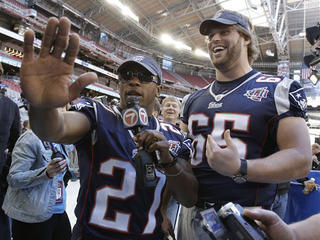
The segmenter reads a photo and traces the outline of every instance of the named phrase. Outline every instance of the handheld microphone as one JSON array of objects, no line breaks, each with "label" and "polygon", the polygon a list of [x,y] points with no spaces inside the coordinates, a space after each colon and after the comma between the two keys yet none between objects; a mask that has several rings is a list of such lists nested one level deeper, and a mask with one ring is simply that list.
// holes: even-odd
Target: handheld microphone
[{"label": "handheld microphone", "polygon": [[[138,153],[135,158],[135,164],[137,179],[137,183],[138,187],[143,188],[154,188],[157,183],[157,179],[155,171],[154,156],[154,152],[153,154],[146,151],[140,146]],[[139,101],[138,97],[129,97],[127,101],[127,109],[123,110],[122,113],[123,123],[125,128],[132,130],[134,134],[141,132],[143,128],[148,126],[148,117],[147,113],[145,109],[139,106]]]},{"label": "handheld microphone", "polygon": [[123,120],[124,126],[125,128],[130,129],[134,131],[134,134],[141,132],[142,128],[148,126],[148,118],[147,113],[145,109],[140,107],[139,105],[139,101],[138,97],[128,97],[127,102],[127,109],[123,110],[122,113]]}]

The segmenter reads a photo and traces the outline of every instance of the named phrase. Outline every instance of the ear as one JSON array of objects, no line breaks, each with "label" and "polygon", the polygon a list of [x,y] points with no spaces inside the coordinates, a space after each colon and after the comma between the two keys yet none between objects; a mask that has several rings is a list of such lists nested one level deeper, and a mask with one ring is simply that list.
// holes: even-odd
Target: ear
[{"label": "ear", "polygon": [[162,90],[162,86],[161,85],[157,85],[156,92],[156,97],[159,97]]},{"label": "ear", "polygon": [[244,35],[242,35],[244,39],[244,43],[247,47],[251,42],[251,38],[248,36],[243,34]]}]

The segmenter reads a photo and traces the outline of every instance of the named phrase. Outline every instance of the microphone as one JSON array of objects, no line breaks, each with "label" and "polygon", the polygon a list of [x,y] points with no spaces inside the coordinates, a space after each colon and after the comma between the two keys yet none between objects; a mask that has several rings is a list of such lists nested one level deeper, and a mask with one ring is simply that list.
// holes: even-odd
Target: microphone
[{"label": "microphone", "polygon": [[140,133],[143,127],[147,127],[149,125],[147,113],[145,109],[140,107],[139,105],[139,101],[138,97],[128,97],[127,102],[127,109],[126,109],[122,111],[123,123],[125,128],[130,129],[134,131],[134,134]]},{"label": "microphone", "polygon": [[[134,160],[135,164],[137,179],[137,186],[143,189],[155,188],[157,183],[157,179],[155,171],[155,153],[150,153],[143,149],[143,147],[140,147],[136,156]],[[122,113],[123,123],[125,128],[132,130],[134,134],[140,133],[143,129],[149,125],[148,121],[148,117],[147,113],[145,109],[139,106],[139,101],[138,97],[129,97],[127,100],[127,109],[123,110]]]}]

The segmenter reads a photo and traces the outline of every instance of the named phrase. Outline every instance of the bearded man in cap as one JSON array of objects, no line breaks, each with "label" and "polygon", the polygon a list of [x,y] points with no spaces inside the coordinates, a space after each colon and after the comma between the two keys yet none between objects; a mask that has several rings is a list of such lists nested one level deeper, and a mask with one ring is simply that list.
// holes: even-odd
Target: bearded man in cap
[{"label": "bearded man in cap", "polygon": [[193,139],[194,154],[191,161],[192,169],[198,180],[199,184],[198,198],[195,207],[182,210],[179,239],[188,240],[200,239],[204,240],[211,239],[208,233],[202,229],[200,211],[213,207],[217,210],[229,202],[237,203],[245,207],[261,207],[270,209],[276,193],[276,183],[288,181],[306,176],[311,168],[311,156],[309,135],[305,119],[307,106],[306,97],[303,89],[299,83],[286,77],[265,75],[256,70],[252,69],[251,64],[255,60],[257,53],[254,41],[252,26],[248,18],[236,12],[221,9],[213,18],[203,21],[200,26],[200,33],[206,36],[209,55],[216,72],[216,81],[207,87],[190,95],[184,106],[182,121],[186,124],[190,135]]},{"label": "bearded man in cap", "polygon": [[[87,73],[80,76],[76,81],[72,82],[73,65],[79,49],[79,36],[71,33],[69,40],[70,21],[64,17],[59,20],[55,18],[50,18],[43,37],[41,50],[38,58],[33,58],[33,45],[34,33],[31,29],[25,33],[24,50],[24,56],[21,71],[21,87],[30,104],[29,112],[31,128],[41,139],[54,142],[76,144],[79,158],[80,178],[80,189],[76,209],[77,222],[73,230],[72,239],[96,239],[119,240],[123,239],[156,240],[163,239],[164,235],[161,228],[162,218],[160,209],[165,186],[173,193],[176,199],[186,206],[191,206],[197,196],[192,193],[197,192],[197,182],[192,173],[191,169],[183,158],[189,157],[189,150],[190,142],[184,142],[182,134],[167,124],[161,124],[152,114],[155,98],[160,95],[162,77],[161,70],[157,63],[151,58],[147,56],[135,56],[123,62],[118,69],[118,73],[120,92],[120,106],[106,106],[90,99],[82,100],[71,107],[71,111],[62,112],[57,109],[78,97],[83,88],[97,80],[96,73]],[[149,152],[158,152],[157,156],[161,164],[162,172],[156,170],[156,186],[149,189],[144,189],[138,186],[137,175],[135,164],[138,148],[142,147]],[[143,131],[135,133],[125,127],[121,112],[128,108],[128,99],[137,98],[141,107],[145,108],[149,123]],[[65,49],[66,53],[64,58],[60,57]]]}]

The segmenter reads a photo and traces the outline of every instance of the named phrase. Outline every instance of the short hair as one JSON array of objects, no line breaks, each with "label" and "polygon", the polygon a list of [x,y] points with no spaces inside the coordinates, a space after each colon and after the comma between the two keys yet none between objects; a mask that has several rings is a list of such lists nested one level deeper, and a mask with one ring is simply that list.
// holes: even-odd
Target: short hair
[{"label": "short hair", "polygon": [[165,102],[169,101],[169,100],[177,102],[180,108],[181,108],[181,103],[177,97],[171,95],[166,97],[162,100],[162,108],[164,106]]},{"label": "short hair", "polygon": [[[247,54],[249,63],[251,65],[257,58],[259,54],[259,52],[257,46],[256,41],[251,30],[251,32],[249,32],[245,29],[239,25],[233,25],[238,32],[246,37],[250,38],[251,42],[249,43],[248,48]],[[249,23],[250,27],[252,26],[250,20]]]},{"label": "short hair", "polygon": [[312,143],[312,147],[316,149],[320,150],[320,145],[318,143],[314,143],[313,145]]}]

